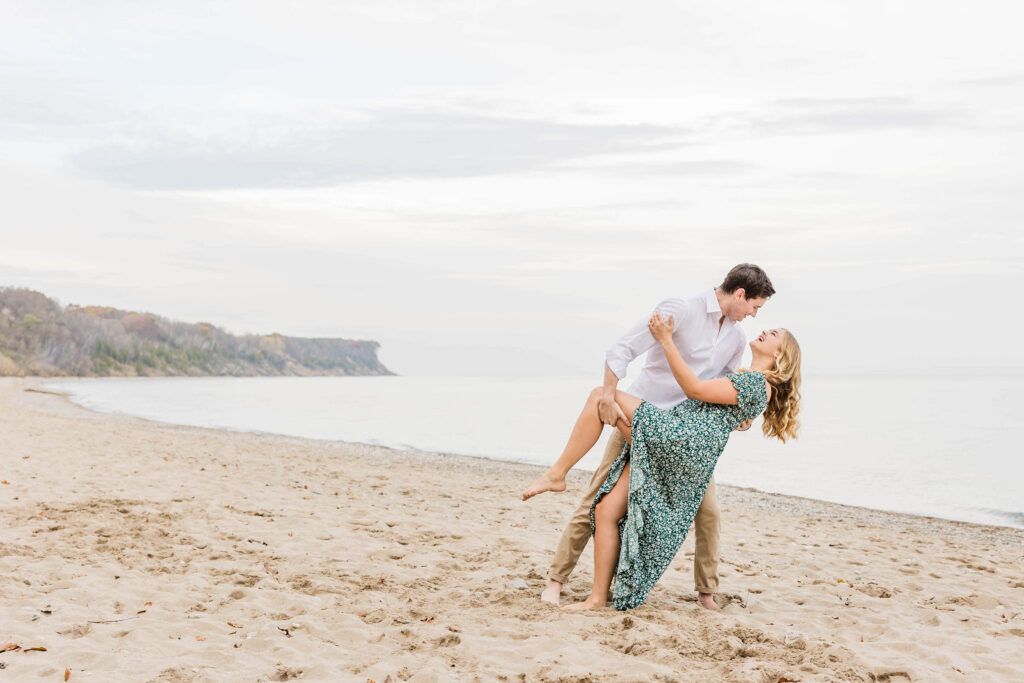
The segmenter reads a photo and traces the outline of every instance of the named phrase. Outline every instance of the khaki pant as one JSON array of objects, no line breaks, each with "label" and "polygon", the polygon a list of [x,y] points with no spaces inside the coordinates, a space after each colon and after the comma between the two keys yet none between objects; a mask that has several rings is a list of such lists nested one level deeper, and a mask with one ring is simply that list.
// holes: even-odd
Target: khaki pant
[{"label": "khaki pant", "polygon": [[[621,451],[625,439],[617,429],[611,435],[601,464],[594,473],[587,491],[563,533],[550,569],[549,578],[564,584],[573,570],[582,552],[591,538],[590,509],[597,492],[606,479],[612,464]],[[696,543],[694,565],[695,588],[698,592],[714,594],[718,589],[718,575],[720,523],[720,512],[714,482],[712,478],[695,518],[694,527]]]}]

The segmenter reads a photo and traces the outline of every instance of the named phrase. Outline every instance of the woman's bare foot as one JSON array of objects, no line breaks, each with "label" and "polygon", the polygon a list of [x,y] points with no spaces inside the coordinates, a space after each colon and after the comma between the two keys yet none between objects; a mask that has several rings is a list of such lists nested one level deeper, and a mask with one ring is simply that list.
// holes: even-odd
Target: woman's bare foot
[{"label": "woman's bare foot", "polygon": [[541,493],[549,491],[560,492],[565,491],[566,485],[564,477],[559,478],[555,478],[550,475],[550,471],[537,478],[522,494],[522,500],[526,500]]},{"label": "woman's bare foot", "polygon": [[584,601],[564,606],[562,609],[568,611],[582,611],[606,607],[608,603],[606,599],[598,599],[592,595]]},{"label": "woman's bare foot", "polygon": [[716,611],[721,609],[714,599],[714,594],[706,593],[699,593],[699,602],[702,607],[711,611]]},{"label": "woman's bare foot", "polygon": [[560,594],[563,584],[552,579],[549,579],[547,586],[542,592],[541,596],[541,600],[552,604],[556,606],[560,605]]}]

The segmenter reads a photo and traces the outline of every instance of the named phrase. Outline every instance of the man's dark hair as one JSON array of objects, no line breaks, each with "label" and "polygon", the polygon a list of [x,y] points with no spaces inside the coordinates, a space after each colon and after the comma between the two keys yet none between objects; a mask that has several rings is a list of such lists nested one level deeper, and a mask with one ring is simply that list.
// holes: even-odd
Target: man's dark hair
[{"label": "man's dark hair", "polygon": [[738,289],[744,289],[746,299],[751,299],[763,297],[768,298],[775,294],[775,290],[766,273],[759,266],[748,263],[744,263],[735,266],[728,273],[720,286],[721,290],[727,294],[732,294]]}]

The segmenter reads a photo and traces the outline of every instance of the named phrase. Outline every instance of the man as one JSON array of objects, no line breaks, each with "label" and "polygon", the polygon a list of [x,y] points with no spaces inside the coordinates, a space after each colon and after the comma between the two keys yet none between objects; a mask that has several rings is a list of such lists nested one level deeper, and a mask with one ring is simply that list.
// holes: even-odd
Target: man
[{"label": "man", "polygon": [[[753,317],[775,291],[765,272],[754,264],[741,264],[732,268],[719,287],[685,297],[665,300],[656,307],[666,319],[671,315],[675,321],[673,342],[691,369],[703,380],[735,372],[741,360],[746,342],[744,333],[737,324],[748,316]],[[620,414],[614,399],[616,388],[630,363],[646,351],[648,355],[643,371],[627,392],[666,410],[687,398],[675,379],[661,348],[650,334],[645,317],[625,333],[607,352],[604,381],[599,409],[602,422],[613,427]],[[542,600],[558,605],[562,586],[567,581],[591,535],[589,512],[594,499],[625,442],[619,431],[613,429],[602,462],[594,473],[589,487],[563,534],[550,569],[548,583],[541,596]],[[696,548],[694,563],[695,588],[702,606],[710,610],[720,609],[713,598],[718,586],[718,574],[720,513],[714,483],[712,478],[694,521]],[[749,429],[749,422],[739,428]]]}]

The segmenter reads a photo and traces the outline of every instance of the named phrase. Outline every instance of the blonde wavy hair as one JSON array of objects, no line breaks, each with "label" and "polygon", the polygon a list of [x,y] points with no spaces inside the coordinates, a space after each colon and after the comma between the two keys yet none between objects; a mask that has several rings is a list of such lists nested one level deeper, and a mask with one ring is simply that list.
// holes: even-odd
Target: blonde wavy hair
[{"label": "blonde wavy hair", "polygon": [[783,329],[784,335],[773,367],[765,373],[766,380],[772,385],[772,391],[764,415],[762,429],[765,436],[777,438],[784,443],[789,439],[796,438],[799,427],[797,416],[800,410],[801,360],[801,349],[794,336],[787,330]]}]

